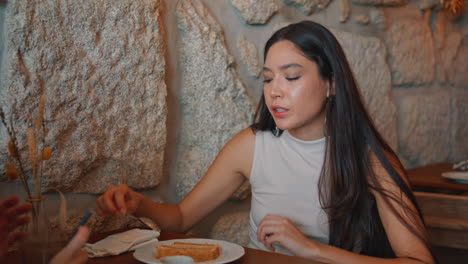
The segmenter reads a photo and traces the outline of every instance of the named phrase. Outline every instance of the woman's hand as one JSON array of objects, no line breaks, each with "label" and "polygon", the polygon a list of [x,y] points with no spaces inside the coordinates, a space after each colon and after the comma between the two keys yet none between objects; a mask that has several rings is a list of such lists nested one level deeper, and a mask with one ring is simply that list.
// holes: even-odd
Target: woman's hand
[{"label": "woman's hand", "polygon": [[124,215],[128,213],[133,214],[140,204],[142,199],[142,195],[132,190],[125,184],[121,184],[117,186],[113,186],[109,187],[107,191],[97,199],[97,205],[96,210],[99,215]]},{"label": "woman's hand", "polygon": [[76,234],[72,239],[50,262],[50,264],[60,264],[64,263],[71,264],[82,264],[87,262],[88,258],[87,252],[81,249],[87,241],[89,237],[90,230],[85,226],[81,226]]},{"label": "woman's hand", "polygon": [[30,217],[23,215],[32,210],[32,204],[26,204],[18,205],[19,199],[17,196],[13,196],[0,203],[0,257],[4,256],[8,252],[8,247],[21,238],[28,234],[25,232],[13,232],[19,226],[26,224],[30,221]]},{"label": "woman's hand", "polygon": [[259,225],[257,232],[257,239],[273,252],[274,250],[273,243],[277,243],[281,245],[297,256],[308,258],[313,258],[317,251],[320,244],[307,238],[296,226],[291,220],[285,217],[274,215],[267,215],[262,220]]}]

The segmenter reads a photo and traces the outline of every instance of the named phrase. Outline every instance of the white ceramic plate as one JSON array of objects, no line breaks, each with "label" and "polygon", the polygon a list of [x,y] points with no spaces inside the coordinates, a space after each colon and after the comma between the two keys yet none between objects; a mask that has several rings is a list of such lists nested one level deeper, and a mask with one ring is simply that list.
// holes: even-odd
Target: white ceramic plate
[{"label": "white ceramic plate", "polygon": [[466,171],[453,171],[449,172],[446,172],[442,173],[442,177],[460,183],[468,184],[468,172]]},{"label": "white ceramic plate", "polygon": [[206,243],[217,244],[220,246],[221,252],[220,256],[216,259],[211,261],[199,262],[195,263],[202,264],[220,264],[224,263],[231,262],[239,258],[245,254],[244,248],[242,246],[232,243],[220,240],[206,239],[176,239],[174,240],[169,240],[156,242],[152,244],[147,245],[140,248],[136,249],[133,255],[136,259],[142,262],[150,264],[158,264],[163,262],[155,258],[156,254],[156,247],[159,245],[172,244],[177,241],[189,242],[198,243]]}]

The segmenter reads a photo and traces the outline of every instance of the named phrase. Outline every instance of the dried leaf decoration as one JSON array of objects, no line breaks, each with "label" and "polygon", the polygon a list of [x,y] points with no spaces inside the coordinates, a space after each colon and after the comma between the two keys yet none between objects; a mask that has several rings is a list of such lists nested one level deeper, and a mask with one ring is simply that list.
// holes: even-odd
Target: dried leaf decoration
[{"label": "dried leaf decoration", "polygon": [[5,164],[6,172],[6,176],[7,176],[9,180],[16,180],[19,176],[18,172],[14,164],[10,162],[6,162]]},{"label": "dried leaf decoration", "polygon": [[10,162],[6,162],[5,164],[5,168],[6,170],[13,169],[15,168],[14,164]]},{"label": "dried leaf decoration", "polygon": [[52,150],[53,152],[52,148],[48,147],[44,149],[42,153],[42,160],[48,160],[50,159],[52,155]]},{"label": "dried leaf decoration", "polygon": [[443,6],[454,14],[458,16],[460,16],[462,12],[464,3],[464,0],[440,0],[440,2]]}]

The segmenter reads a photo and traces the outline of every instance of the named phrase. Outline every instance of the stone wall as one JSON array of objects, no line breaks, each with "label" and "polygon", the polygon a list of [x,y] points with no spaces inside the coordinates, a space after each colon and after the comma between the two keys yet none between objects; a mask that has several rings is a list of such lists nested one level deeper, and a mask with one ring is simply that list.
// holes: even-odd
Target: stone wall
[{"label": "stone wall", "polygon": [[[0,2],[0,47],[1,51],[0,102],[8,115],[13,115],[21,149],[26,150],[26,129],[35,122],[40,94],[46,94],[45,128],[45,144],[54,148],[54,155],[44,173],[43,191],[58,188],[66,192],[99,193],[112,184],[126,183],[135,188],[149,188],[168,201],[179,201],[201,177],[226,141],[250,122],[255,106],[262,93],[261,70],[263,46],[272,32],[287,24],[305,19],[315,20],[333,30],[345,50],[367,107],[379,130],[410,168],[436,162],[453,162],[468,158],[468,17],[465,10],[459,19],[442,7],[438,1],[370,0],[321,0],[182,0],[177,1],[149,0],[94,0],[81,2],[61,0],[7,0]],[[246,213],[235,213],[220,220],[212,236],[218,238],[230,233],[221,227],[245,222]],[[245,198],[249,191],[246,183],[234,197]],[[2,127],[0,131],[0,146],[6,146],[6,130]],[[0,162],[7,159],[6,148],[0,148]]]},{"label": "stone wall", "polygon": [[[13,117],[20,149],[26,150],[26,130],[37,120],[39,99],[44,93],[46,103],[44,118],[44,144],[54,149],[53,158],[44,165],[44,190],[55,188],[76,192],[98,193],[105,190],[109,184],[127,183],[136,188],[156,186],[161,176],[166,140],[166,97],[163,23],[159,21],[161,1],[140,1],[136,4],[130,0],[108,1],[91,1],[86,4],[74,1],[21,1],[8,1],[6,13],[6,49],[2,71],[1,103],[3,108]],[[6,134],[3,128],[0,145],[6,146]],[[0,148],[2,162],[6,154],[7,148]]]}]

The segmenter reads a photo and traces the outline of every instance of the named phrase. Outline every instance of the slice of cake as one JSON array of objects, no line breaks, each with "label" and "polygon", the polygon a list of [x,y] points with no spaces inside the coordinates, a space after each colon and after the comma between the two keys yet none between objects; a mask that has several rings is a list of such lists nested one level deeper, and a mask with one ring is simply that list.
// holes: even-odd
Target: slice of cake
[{"label": "slice of cake", "polygon": [[181,255],[190,257],[197,262],[213,260],[220,256],[220,249],[218,244],[199,243],[185,242],[178,241],[171,244],[165,245],[161,245],[157,247],[157,251],[156,258],[160,258],[168,256],[172,256]]}]

